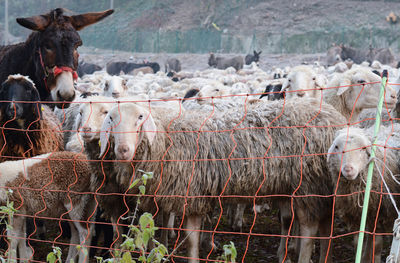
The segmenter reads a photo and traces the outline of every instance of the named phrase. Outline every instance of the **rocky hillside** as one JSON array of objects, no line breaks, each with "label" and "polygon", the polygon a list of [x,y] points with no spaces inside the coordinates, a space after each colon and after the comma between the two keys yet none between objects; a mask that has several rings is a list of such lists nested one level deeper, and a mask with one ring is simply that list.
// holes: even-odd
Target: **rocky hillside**
[{"label": "rocky hillside", "polygon": [[[83,30],[82,34],[85,44],[102,48],[140,52],[176,52],[205,53],[211,51],[230,53],[244,53],[256,48],[268,53],[310,53],[323,52],[333,43],[346,43],[360,47],[384,47],[389,46],[395,51],[400,51],[400,24],[390,24],[384,19],[392,11],[400,15],[400,1],[301,0],[205,0],[201,1],[183,0],[114,0],[115,14],[98,25]],[[59,0],[26,0],[24,1],[11,1],[10,6],[10,28],[13,35],[25,35],[29,33],[15,24],[15,17],[36,14],[60,6],[79,12],[110,8],[110,0],[100,0],[96,1],[82,0],[63,1]],[[4,0],[0,0],[0,6],[4,5]],[[1,12],[0,20],[4,19]]]}]

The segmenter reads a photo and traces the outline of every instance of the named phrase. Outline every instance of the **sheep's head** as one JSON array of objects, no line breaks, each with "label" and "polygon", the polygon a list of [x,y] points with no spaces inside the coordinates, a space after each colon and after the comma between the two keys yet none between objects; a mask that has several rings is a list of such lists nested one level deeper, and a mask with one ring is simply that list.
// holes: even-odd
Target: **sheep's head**
[{"label": "sheep's head", "polygon": [[[153,119],[149,111],[144,108],[132,103],[120,103],[112,108],[107,115],[103,123],[100,136],[100,143],[101,145],[100,156],[102,156],[109,150],[114,151],[117,160],[132,160],[135,154],[136,149],[145,136],[151,146],[155,138],[157,129]],[[110,136],[112,136],[114,140],[114,149],[108,149]]]},{"label": "sheep's head", "polygon": [[102,87],[104,91],[104,96],[116,98],[118,98],[122,96],[125,96],[127,92],[126,80],[118,76],[111,76],[106,78],[105,78],[102,84]]},{"label": "sheep's head", "polygon": [[[365,68],[359,68],[357,69],[353,69],[348,71],[341,77],[340,86],[337,91],[337,95],[345,97],[345,102],[347,109],[352,110],[350,109],[361,110],[367,108],[375,108],[378,103],[381,86],[381,77],[373,73],[370,69]],[[386,84],[384,101],[389,109],[393,109],[397,101],[396,92],[391,86]]]},{"label": "sheep's head", "polygon": [[327,83],[326,77],[322,75],[318,75],[310,68],[306,66],[299,66],[294,68],[288,75],[282,86],[282,92],[286,92],[286,98],[297,97],[311,97],[319,99],[321,98],[321,89],[325,88]]},{"label": "sheep's head", "polygon": [[212,99],[210,98],[214,97],[218,97],[222,96],[227,95],[227,89],[223,86],[205,85],[200,90],[197,95],[200,99],[198,99],[198,103],[201,104],[203,104],[208,101],[209,102],[211,103]]},{"label": "sheep's head", "polygon": [[25,129],[34,121],[41,119],[41,108],[39,92],[32,81],[27,77],[18,74],[16,75],[10,75],[7,80],[2,83],[0,91],[0,105],[1,117],[3,121],[11,121],[20,128]]},{"label": "sheep's head", "polygon": [[79,107],[79,114],[75,121],[75,127],[78,132],[81,133],[82,137],[85,142],[89,142],[100,139],[100,132],[103,122],[109,111],[114,105],[115,101],[111,98],[100,96],[95,96],[83,101]]},{"label": "sheep's head", "polygon": [[350,128],[348,133],[346,128],[338,132],[328,152],[328,156],[327,160],[329,168],[333,176],[338,176],[339,172],[348,180],[355,180],[361,171],[367,167],[370,157],[370,150],[371,142],[364,134],[363,130],[354,128]]}]

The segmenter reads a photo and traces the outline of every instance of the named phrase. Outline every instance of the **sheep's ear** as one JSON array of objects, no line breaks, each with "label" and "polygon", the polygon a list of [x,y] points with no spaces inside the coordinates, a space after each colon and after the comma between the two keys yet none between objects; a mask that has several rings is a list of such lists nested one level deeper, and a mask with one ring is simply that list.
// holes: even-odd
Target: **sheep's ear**
[{"label": "sheep's ear", "polygon": [[38,117],[41,121],[43,118],[43,112],[42,112],[44,109],[41,103],[39,102],[41,101],[39,93],[35,87],[33,87],[31,97],[32,95],[33,101],[35,101],[37,102],[33,104],[34,111],[38,113]]},{"label": "sheep's ear", "polygon": [[257,53],[259,54],[257,55],[259,55],[263,52],[261,51]]},{"label": "sheep's ear", "polygon": [[124,90],[127,90],[128,89],[127,84],[127,80],[123,79],[122,84]]},{"label": "sheep's ear", "polygon": [[337,92],[338,97],[339,96],[341,95],[350,88],[353,88],[348,85],[351,85],[351,81],[347,79],[340,81],[340,87]]},{"label": "sheep's ear", "polygon": [[141,131],[144,132],[145,135],[149,141],[150,145],[152,145],[156,135],[157,128],[151,114],[149,114],[147,118],[143,124],[142,123],[142,127]]},{"label": "sheep's ear", "polygon": [[284,83],[282,85],[281,92],[287,91],[289,89],[290,85],[288,79],[285,79]]},{"label": "sheep's ear", "polygon": [[100,153],[99,157],[101,157],[104,155],[108,145],[110,134],[110,133],[112,130],[112,122],[111,118],[109,114],[108,113],[105,119],[101,128],[100,139]]},{"label": "sheep's ear", "polygon": [[317,75],[315,78],[315,82],[317,87],[324,88],[326,87],[328,81],[326,77],[322,75]]}]

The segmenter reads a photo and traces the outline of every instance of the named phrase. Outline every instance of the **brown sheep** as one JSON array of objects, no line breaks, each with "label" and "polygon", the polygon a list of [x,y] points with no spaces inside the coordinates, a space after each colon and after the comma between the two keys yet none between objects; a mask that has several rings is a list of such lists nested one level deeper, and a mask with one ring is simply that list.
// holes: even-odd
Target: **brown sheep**
[{"label": "brown sheep", "polygon": [[[85,245],[87,241],[90,245],[89,225],[79,222],[88,220],[84,215],[91,215],[94,208],[91,195],[81,194],[87,192],[90,186],[91,171],[84,155],[71,152],[55,152],[37,156],[33,158],[15,161],[7,161],[0,164],[0,204],[5,205],[7,198],[7,190],[10,189],[13,191],[9,198],[14,203],[14,207],[18,210],[17,214],[13,217],[11,224],[12,227],[7,234],[10,238],[9,259],[13,259],[17,258],[16,252],[18,246],[19,258],[27,260],[31,260],[33,255],[31,249],[26,246],[26,232],[25,225],[26,217],[40,216],[53,218],[59,220],[68,215],[72,221],[68,221],[71,228],[71,244],[66,262],[69,262],[77,256],[77,250],[75,245]],[[82,251],[79,256],[79,262],[84,262],[86,256]]]}]

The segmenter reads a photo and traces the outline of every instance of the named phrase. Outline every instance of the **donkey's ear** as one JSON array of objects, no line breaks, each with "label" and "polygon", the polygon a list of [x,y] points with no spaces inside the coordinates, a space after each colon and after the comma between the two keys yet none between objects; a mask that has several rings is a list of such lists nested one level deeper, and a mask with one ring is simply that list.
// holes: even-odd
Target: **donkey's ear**
[{"label": "donkey's ear", "polygon": [[110,15],[115,11],[111,9],[101,12],[97,12],[89,13],[78,15],[71,16],[70,19],[71,23],[76,30],[80,30],[84,28],[85,27],[98,22],[104,18]]},{"label": "donkey's ear", "polygon": [[16,19],[17,23],[26,28],[36,31],[43,31],[47,28],[50,23],[50,19],[49,16],[45,15],[37,15],[39,16],[35,16],[24,18],[18,18]]}]

